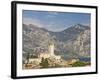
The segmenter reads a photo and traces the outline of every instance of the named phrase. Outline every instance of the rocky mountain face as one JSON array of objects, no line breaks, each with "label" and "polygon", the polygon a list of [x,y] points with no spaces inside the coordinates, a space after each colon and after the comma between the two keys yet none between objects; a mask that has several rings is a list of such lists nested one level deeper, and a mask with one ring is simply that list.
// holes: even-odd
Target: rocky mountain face
[{"label": "rocky mountain face", "polygon": [[90,50],[91,52],[90,47],[91,40],[90,42],[91,39],[90,38],[91,34],[90,36],[90,30],[88,29],[86,30],[79,35],[76,40],[73,44],[75,47],[73,48],[76,53],[76,51],[80,54],[78,55],[85,56],[90,56]]},{"label": "rocky mountain face", "polygon": [[45,51],[49,50],[48,49],[48,44],[49,42],[53,42],[55,46],[55,54],[59,54],[60,55],[64,58],[70,58],[82,56],[89,57],[90,55],[90,37],[91,39],[90,34],[90,27],[79,24],[77,24],[64,30],[59,32],[55,32],[49,31],[43,28],[41,28],[36,25],[27,25],[23,24],[23,53],[33,53],[35,54],[39,52],[40,50],[41,49]]}]

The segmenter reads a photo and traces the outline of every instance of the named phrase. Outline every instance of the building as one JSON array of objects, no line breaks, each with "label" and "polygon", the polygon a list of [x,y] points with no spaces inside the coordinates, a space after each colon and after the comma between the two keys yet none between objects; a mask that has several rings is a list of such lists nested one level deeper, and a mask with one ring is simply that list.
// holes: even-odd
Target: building
[{"label": "building", "polygon": [[29,61],[29,63],[34,63],[39,64],[41,61],[41,59],[37,58],[30,58]]},{"label": "building", "polygon": [[41,53],[39,54],[39,58],[50,58],[61,59],[61,56],[59,56],[54,54],[54,44],[53,43],[49,43],[48,47],[48,51],[47,52]]},{"label": "building", "polygon": [[35,63],[39,64],[41,62],[42,58],[46,59],[47,58],[58,60],[62,59],[61,58],[61,56],[55,55],[54,52],[54,44],[52,43],[48,45],[48,51],[41,52],[40,50],[40,53],[39,53],[37,58],[29,58],[28,63]]},{"label": "building", "polygon": [[50,43],[48,47],[48,53],[52,56],[54,56],[54,44],[52,43]]}]

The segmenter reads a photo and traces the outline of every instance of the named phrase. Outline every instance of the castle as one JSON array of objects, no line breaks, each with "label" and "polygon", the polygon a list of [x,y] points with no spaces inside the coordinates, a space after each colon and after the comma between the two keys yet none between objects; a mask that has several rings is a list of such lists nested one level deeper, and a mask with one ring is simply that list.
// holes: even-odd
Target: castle
[{"label": "castle", "polygon": [[[55,43],[50,43],[48,46],[48,50],[44,50],[40,51],[36,58],[30,58],[27,60],[26,58],[25,63],[23,66],[23,69],[27,68],[32,69],[33,68],[37,68],[35,69],[41,68],[40,64],[43,59],[44,57],[44,59],[48,59],[49,65],[50,67],[54,67],[58,65],[61,65],[58,67],[71,67],[72,64],[78,61],[79,61],[79,59],[75,59],[67,60],[67,61],[63,59],[62,59],[60,55],[56,55],[54,52],[55,47],[54,44]],[[36,54],[35,53],[35,55],[36,55]],[[26,66],[27,66],[27,67],[26,68]]]},{"label": "castle", "polygon": [[48,46],[48,52],[44,52],[39,54],[39,58],[51,58],[60,59],[61,57],[62,56],[55,55],[54,52],[54,44],[52,43],[51,42]]},{"label": "castle", "polygon": [[55,55],[54,52],[54,43],[49,43],[48,47],[48,51],[41,52],[38,54],[38,58],[29,58],[29,63],[31,63],[35,62],[40,63],[43,57],[45,60],[47,58],[51,58],[52,60],[52,58],[57,60],[61,59],[61,56]]}]

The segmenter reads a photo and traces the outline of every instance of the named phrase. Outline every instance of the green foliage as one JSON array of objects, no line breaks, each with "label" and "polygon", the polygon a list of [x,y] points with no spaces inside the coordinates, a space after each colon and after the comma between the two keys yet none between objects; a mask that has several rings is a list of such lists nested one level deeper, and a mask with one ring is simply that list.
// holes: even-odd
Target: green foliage
[{"label": "green foliage", "polygon": [[42,68],[48,68],[49,66],[49,64],[47,58],[46,59],[42,58],[42,60],[40,64],[41,67],[42,65]]},{"label": "green foliage", "polygon": [[28,52],[26,57],[27,63],[29,63],[29,54]]},{"label": "green foliage", "polygon": [[86,63],[81,61],[78,61],[74,63],[73,62],[72,67],[77,67],[86,66]]}]

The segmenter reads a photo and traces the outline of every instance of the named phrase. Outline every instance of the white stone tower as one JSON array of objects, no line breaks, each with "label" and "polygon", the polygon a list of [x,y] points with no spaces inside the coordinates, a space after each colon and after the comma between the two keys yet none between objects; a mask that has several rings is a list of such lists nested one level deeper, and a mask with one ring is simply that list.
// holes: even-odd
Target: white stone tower
[{"label": "white stone tower", "polygon": [[51,43],[49,45],[49,54],[52,56],[54,56],[54,45],[55,44]]}]

